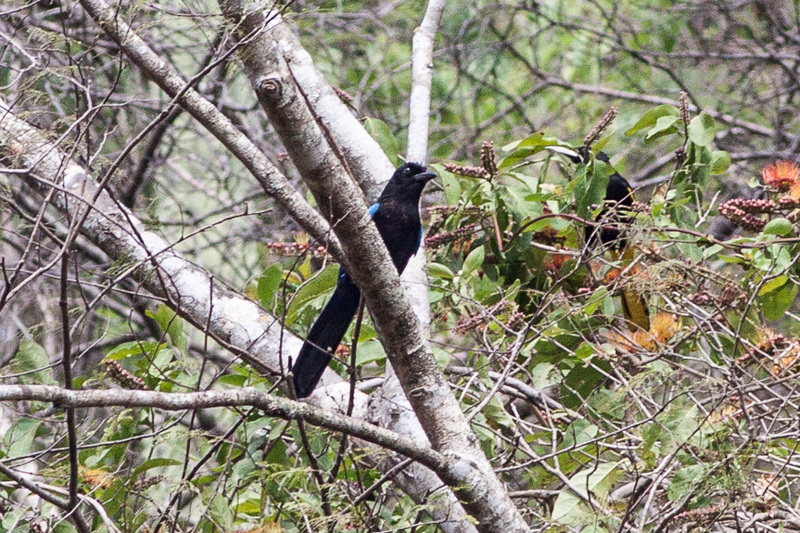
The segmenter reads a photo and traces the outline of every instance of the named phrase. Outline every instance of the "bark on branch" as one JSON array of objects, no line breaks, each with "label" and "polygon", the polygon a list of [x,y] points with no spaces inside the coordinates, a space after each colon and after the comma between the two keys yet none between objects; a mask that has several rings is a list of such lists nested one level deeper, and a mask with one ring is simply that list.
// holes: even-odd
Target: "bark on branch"
[{"label": "bark on branch", "polygon": [[433,469],[445,478],[449,477],[458,484],[455,461],[432,449],[409,438],[357,419],[340,415],[306,404],[279,397],[254,388],[244,388],[233,390],[219,390],[185,393],[168,393],[139,390],[111,389],[105,390],[71,390],[55,386],[35,385],[0,385],[0,402],[17,401],[40,401],[54,403],[57,407],[70,408],[111,407],[146,407],[170,411],[217,408],[222,407],[256,407],[270,416],[287,420],[303,420],[313,425],[354,436],[365,441],[402,454]]},{"label": "bark on branch", "polygon": [[[159,235],[149,230],[131,213],[115,202],[86,172],[36,129],[14,115],[7,104],[0,99],[0,145],[5,163],[13,174],[23,177],[33,186],[43,191],[53,188],[60,192],[52,196],[54,204],[73,218],[85,214],[85,221],[81,231],[118,263],[128,265],[124,276],[131,275],[153,294],[164,298],[175,311],[195,325],[206,330],[212,337],[259,370],[271,372],[286,366],[286,354],[296,354],[301,344],[297,338],[281,330],[281,324],[253,302],[213,282],[205,271],[186,261]],[[459,459],[451,470],[436,470],[437,476],[448,486],[461,488],[457,492],[463,499],[465,493],[474,506],[492,505],[494,494],[507,499],[504,489],[487,487],[484,471],[478,469],[472,455],[448,451]],[[354,412],[365,419],[364,395],[356,395],[360,403]],[[504,524],[487,518],[486,525]],[[484,531],[501,531],[491,527]]]},{"label": "bark on branch", "polygon": [[359,190],[349,172],[345,159],[324,123],[315,116],[308,99],[295,80],[288,64],[291,58],[284,58],[269,33],[284,22],[275,11],[246,11],[240,0],[220,0],[220,6],[225,16],[235,28],[245,69],[263,107],[304,180],[307,184],[342,244],[345,268],[360,288],[379,332],[390,361],[411,404],[434,449],[461,457],[470,467],[470,482],[455,489],[467,509],[477,520],[481,531],[528,531],[526,525],[482,451],[430,350],[423,327],[413,311],[397,273],[375,227],[371,222]]},{"label": "bark on branch", "polygon": [[187,82],[173,67],[158,56],[120,16],[120,12],[101,0],[83,0],[81,4],[102,29],[117,43],[132,61],[225,146],[249,170],[269,196],[273,198],[311,235],[320,242],[327,243],[330,252],[336,257],[341,256],[341,250],[326,221],[307,203],[303,197],[259,149],[224,115],[210,102],[192,88],[193,82]]},{"label": "bark on branch", "polygon": [[412,43],[412,86],[411,90],[407,150],[407,158],[412,161],[427,162],[427,145],[429,128],[431,95],[431,86],[433,70],[433,50],[436,35],[445,4],[445,0],[429,0],[423,20],[419,28],[415,32]]}]

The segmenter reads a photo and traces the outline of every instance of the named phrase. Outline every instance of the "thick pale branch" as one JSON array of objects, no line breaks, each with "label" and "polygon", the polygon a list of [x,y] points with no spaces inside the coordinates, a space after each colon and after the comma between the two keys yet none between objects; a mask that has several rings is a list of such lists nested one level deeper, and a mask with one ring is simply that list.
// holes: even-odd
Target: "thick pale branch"
[{"label": "thick pale branch", "polygon": [[265,37],[271,40],[274,46],[273,50],[283,58],[294,80],[320,125],[326,129],[329,135],[329,140],[334,140],[352,175],[360,185],[369,201],[375,201],[395,168],[379,145],[366,130],[357,118],[334,91],[316,67],[311,56],[302,45],[290,25],[281,22],[283,17],[273,12],[274,21]]},{"label": "thick pale branch", "polygon": [[275,43],[266,35],[278,21],[273,12],[246,11],[238,0],[223,1],[219,4],[226,17],[235,27],[241,46],[241,56],[247,73],[263,107],[302,176],[340,240],[345,253],[345,268],[360,288],[378,329],[390,360],[422,426],[435,449],[468,459],[470,482],[455,489],[467,509],[478,520],[481,531],[528,531],[525,523],[481,450],[428,345],[424,331],[411,306],[377,230],[371,222],[358,188],[348,175],[343,159],[324,124],[315,116]]},{"label": "thick pale branch", "polygon": [[419,28],[415,32],[412,43],[412,86],[411,91],[407,151],[407,159],[427,163],[427,146],[430,114],[431,92],[431,84],[433,69],[433,51],[436,34],[445,4],[445,0],[429,0],[423,20]]},{"label": "thick pale branch", "polygon": [[12,113],[6,103],[0,100],[0,145],[3,149],[3,156],[17,167],[13,170],[31,178],[27,181],[42,191],[54,188],[65,193],[53,195],[53,202],[72,217],[91,206],[81,231],[113,259],[129,266],[128,270],[153,294],[165,298],[180,315],[203,329],[208,323],[209,334],[260,371],[276,375],[288,369],[288,356],[296,353],[302,342],[288,331],[283,331],[278,320],[266,313],[255,303],[212,281],[208,273],[185,260],[160,235],[147,229],[135,216],[104,192],[98,194],[98,184],[85,171],[38,131]]}]

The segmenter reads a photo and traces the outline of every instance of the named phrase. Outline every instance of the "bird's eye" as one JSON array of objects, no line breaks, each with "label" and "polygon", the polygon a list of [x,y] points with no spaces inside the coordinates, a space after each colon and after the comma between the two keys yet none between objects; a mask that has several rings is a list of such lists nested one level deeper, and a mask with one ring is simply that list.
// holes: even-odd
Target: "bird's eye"
[{"label": "bird's eye", "polygon": [[409,167],[405,168],[404,172],[405,174],[409,174],[411,173],[411,169],[412,168]]}]

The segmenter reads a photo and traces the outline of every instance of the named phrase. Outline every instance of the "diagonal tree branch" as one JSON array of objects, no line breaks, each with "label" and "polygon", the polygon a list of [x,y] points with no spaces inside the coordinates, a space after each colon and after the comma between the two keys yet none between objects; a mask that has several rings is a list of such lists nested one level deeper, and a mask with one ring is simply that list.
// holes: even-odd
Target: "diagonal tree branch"
[{"label": "diagonal tree branch", "polygon": [[[393,164],[357,118],[334,91],[317,68],[311,56],[301,43],[290,25],[282,22],[282,18],[276,18],[276,23],[271,26],[267,36],[273,44],[273,50],[283,58],[296,84],[321,127],[325,129],[333,139],[351,174],[361,187],[369,202],[375,201],[394,170]],[[276,12],[270,16],[281,17]]]},{"label": "diagonal tree branch", "polygon": [[101,0],[84,0],[81,4],[102,29],[119,45],[133,62],[157,83],[162,90],[174,99],[241,161],[257,180],[267,194],[274,199],[307,231],[316,239],[327,244],[332,254],[337,257],[341,255],[341,250],[328,225],[263,153],[226,117],[211,103],[192,88],[192,83],[187,83],[173,67],[158,56],[119,15],[119,12]]},{"label": "diagonal tree branch", "polygon": [[361,290],[379,332],[390,361],[432,446],[441,452],[457,454],[470,465],[472,483],[455,489],[468,511],[478,520],[480,531],[528,531],[526,525],[480,448],[428,345],[423,327],[414,313],[386,249],[368,214],[359,190],[348,172],[346,162],[324,124],[318,120],[269,34],[273,27],[284,22],[274,12],[246,11],[238,0],[219,0],[222,12],[235,29],[245,70],[268,117],[339,239],[345,254],[344,266]]},{"label": "diagonal tree branch", "polygon": [[[262,310],[259,306],[217,283],[213,283],[205,271],[182,258],[163,238],[146,228],[135,216],[115,202],[82,168],[43,136],[40,132],[15,116],[0,99],[0,144],[3,160],[9,174],[18,175],[43,192],[53,188],[64,193],[52,196],[54,204],[72,217],[80,215],[85,217],[81,231],[116,261],[128,265],[124,276],[131,275],[153,294],[163,298],[180,315],[199,328],[205,328],[209,335],[258,370],[275,373],[286,365],[286,354],[294,354],[300,349],[300,340],[281,329],[279,321]],[[460,487],[456,492],[478,509],[482,503],[492,506],[496,496],[508,498],[503,487],[487,487],[486,474],[478,468],[473,455],[451,451],[447,454],[457,456],[457,481],[452,477],[455,473],[436,471],[438,478],[450,487]],[[355,417],[366,418],[366,395],[356,394]],[[495,524],[504,525],[501,521],[486,521],[491,527],[481,530],[496,531]],[[412,487],[417,480],[400,478]],[[449,531],[469,531],[459,528],[459,522]]]}]

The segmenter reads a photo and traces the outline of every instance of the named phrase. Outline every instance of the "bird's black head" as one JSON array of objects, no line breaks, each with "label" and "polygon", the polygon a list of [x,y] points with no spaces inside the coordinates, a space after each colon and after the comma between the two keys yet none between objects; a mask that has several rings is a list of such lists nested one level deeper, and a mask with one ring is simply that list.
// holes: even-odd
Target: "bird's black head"
[{"label": "bird's black head", "polygon": [[404,164],[396,170],[381,195],[379,201],[391,197],[400,197],[418,200],[425,186],[425,184],[436,177],[435,173],[429,172],[423,165],[416,163],[410,162]]}]

